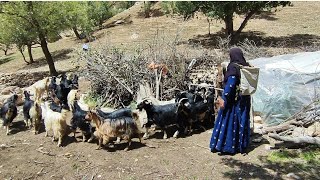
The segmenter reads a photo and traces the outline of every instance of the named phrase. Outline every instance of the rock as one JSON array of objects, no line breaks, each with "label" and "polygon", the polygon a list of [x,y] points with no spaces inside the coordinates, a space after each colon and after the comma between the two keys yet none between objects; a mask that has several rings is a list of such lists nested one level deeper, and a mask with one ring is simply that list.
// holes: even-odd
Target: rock
[{"label": "rock", "polygon": [[294,137],[298,137],[299,136],[304,135],[305,130],[306,129],[301,127],[298,127],[294,128],[294,129],[292,133],[293,138]]},{"label": "rock", "polygon": [[315,122],[315,123],[308,127],[305,132],[306,134],[306,135],[314,137],[315,136],[320,136],[320,122]]},{"label": "rock", "polygon": [[301,178],[297,175],[293,173],[288,173],[286,176],[289,178],[296,180],[300,180]]},{"label": "rock", "polygon": [[261,124],[263,124],[263,120],[262,120],[261,116],[256,116],[252,117],[254,118],[254,123]]},{"label": "rock", "polygon": [[0,97],[0,101],[3,105],[5,101],[10,97],[12,96],[10,95],[1,95]]},{"label": "rock", "polygon": [[3,95],[9,95],[13,93],[14,92],[16,91],[14,90],[18,87],[16,86],[10,86],[6,87],[2,90],[0,94]]},{"label": "rock", "polygon": [[272,148],[272,146],[268,144],[266,144],[265,147],[266,150],[271,150]]}]

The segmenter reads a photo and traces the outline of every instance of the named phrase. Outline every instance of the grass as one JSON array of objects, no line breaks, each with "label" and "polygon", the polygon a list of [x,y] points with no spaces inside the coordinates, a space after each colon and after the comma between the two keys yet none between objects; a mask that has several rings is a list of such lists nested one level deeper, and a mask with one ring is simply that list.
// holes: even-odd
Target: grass
[{"label": "grass", "polygon": [[320,168],[320,147],[318,146],[311,146],[304,149],[299,150],[293,149],[281,149],[270,153],[267,159],[270,162],[279,164],[283,166],[290,164],[297,167],[298,168],[307,171],[311,168],[316,168],[314,167]]}]

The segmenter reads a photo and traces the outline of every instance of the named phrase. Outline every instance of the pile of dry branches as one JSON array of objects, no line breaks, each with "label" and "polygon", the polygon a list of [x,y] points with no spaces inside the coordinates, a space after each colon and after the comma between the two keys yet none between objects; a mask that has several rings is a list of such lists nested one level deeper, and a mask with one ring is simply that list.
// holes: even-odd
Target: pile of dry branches
[{"label": "pile of dry branches", "polygon": [[[82,75],[91,81],[91,92],[99,97],[98,105],[101,106],[107,106],[106,105],[115,107],[126,106],[133,100],[136,99],[137,93],[139,89],[139,84],[148,83],[158,100],[167,100],[173,98],[177,90],[186,90],[185,78],[187,65],[189,60],[188,54],[193,54],[183,49],[177,49],[178,37],[174,38],[167,38],[157,33],[155,37],[151,42],[140,45],[130,49],[120,48],[109,45],[105,45],[101,48],[80,54],[80,61],[85,61],[87,66],[83,68]],[[164,72],[165,67],[169,71],[165,73]],[[151,66],[150,64],[156,65],[158,67]]]}]

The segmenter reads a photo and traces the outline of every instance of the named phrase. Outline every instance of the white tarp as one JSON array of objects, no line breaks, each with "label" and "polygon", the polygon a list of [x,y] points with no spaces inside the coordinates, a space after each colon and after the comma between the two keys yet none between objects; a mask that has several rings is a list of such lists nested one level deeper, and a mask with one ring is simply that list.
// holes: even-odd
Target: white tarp
[{"label": "white tarp", "polygon": [[261,112],[265,123],[270,124],[277,124],[287,119],[299,111],[305,106],[311,103],[314,99],[318,99],[320,95],[320,51],[315,52],[308,52],[293,54],[289,54],[266,58],[260,58],[249,61],[251,64],[260,68],[260,72],[257,91],[253,96],[253,103],[254,111]]}]

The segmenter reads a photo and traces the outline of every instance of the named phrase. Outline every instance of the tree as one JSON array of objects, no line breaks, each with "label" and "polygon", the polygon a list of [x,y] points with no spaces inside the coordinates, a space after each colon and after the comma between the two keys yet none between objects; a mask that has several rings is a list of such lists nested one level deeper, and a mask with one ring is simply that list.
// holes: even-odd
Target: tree
[{"label": "tree", "polygon": [[[37,42],[37,37],[36,33],[32,31],[28,25],[22,21],[23,22],[19,21],[19,18],[12,16],[6,16],[2,14],[0,14],[2,21],[0,22],[0,26],[3,27],[0,31],[0,39],[2,39],[2,43],[11,45],[15,44],[23,56],[24,61],[29,64],[34,62],[32,54],[32,45],[36,44]],[[29,57],[29,62],[27,61],[26,60],[22,52],[23,52],[25,46],[27,46]]]},{"label": "tree", "polygon": [[[227,36],[230,36],[232,43],[237,39],[244,28],[247,24],[251,17],[255,14],[261,13],[263,11],[270,11],[274,8],[281,6],[283,7],[292,4],[288,1],[248,1],[250,2],[242,1],[194,1],[190,2],[184,1],[176,2],[175,7],[178,13],[183,15],[185,19],[187,19],[193,16],[195,12],[200,11],[204,13],[208,17],[224,21],[225,25],[226,32],[225,32]],[[235,31],[233,22],[235,14],[240,15],[244,15],[244,19],[241,24],[239,28]]]},{"label": "tree", "polygon": [[50,38],[55,37],[62,31],[68,27],[64,17],[66,13],[66,8],[64,8],[63,4],[59,2],[36,2],[28,1],[26,2],[8,2],[0,4],[0,13],[6,16],[17,18],[18,21],[28,27],[29,31],[35,33],[40,43],[41,47],[46,59],[51,75],[56,75],[58,74],[55,68],[53,59],[50,52],[48,48],[48,44],[47,43]]},{"label": "tree", "polygon": [[91,33],[93,31],[94,23],[93,21],[89,19],[88,12],[87,12],[89,7],[87,2],[77,2],[65,1],[67,2],[63,2],[66,9],[67,14],[66,14],[65,18],[67,21],[68,25],[73,31],[78,39],[83,39],[84,37],[80,35],[82,34],[86,34],[87,35]]},{"label": "tree", "polygon": [[98,26],[101,28],[104,21],[105,20],[113,16],[112,8],[115,3],[110,1],[111,2],[102,1],[104,2],[88,1],[87,4],[88,6],[87,11],[89,19],[94,23],[94,25]]}]

